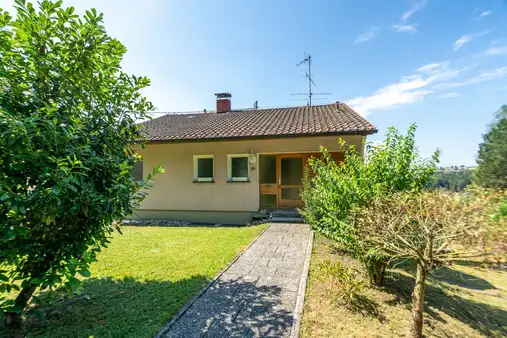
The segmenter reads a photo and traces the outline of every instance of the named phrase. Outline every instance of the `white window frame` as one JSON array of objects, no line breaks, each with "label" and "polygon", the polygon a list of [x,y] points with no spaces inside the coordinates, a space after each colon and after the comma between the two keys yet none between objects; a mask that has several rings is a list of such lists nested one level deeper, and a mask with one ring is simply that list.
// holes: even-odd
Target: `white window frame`
[{"label": "white window frame", "polygon": [[[215,166],[214,155],[194,155],[193,158],[193,171],[194,181],[197,182],[213,182],[214,180],[214,176],[215,172],[214,168]],[[201,159],[210,159],[210,157],[213,161],[213,164],[212,169],[213,173],[213,177],[198,177],[198,160]]]},{"label": "white window frame", "polygon": [[[233,182],[248,182],[249,180],[249,174],[248,176],[249,170],[249,154],[227,154],[227,177],[228,181]],[[247,159],[247,176],[245,177],[232,177],[232,158],[237,158],[239,157],[243,157]]]}]

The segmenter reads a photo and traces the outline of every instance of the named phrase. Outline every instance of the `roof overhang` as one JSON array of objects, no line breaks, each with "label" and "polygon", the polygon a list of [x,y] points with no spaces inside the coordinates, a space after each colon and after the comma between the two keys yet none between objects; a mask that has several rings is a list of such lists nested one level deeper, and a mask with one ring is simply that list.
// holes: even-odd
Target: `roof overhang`
[{"label": "roof overhang", "polygon": [[334,136],[338,136],[342,135],[344,136],[357,135],[366,136],[374,134],[378,132],[377,128],[371,130],[363,131],[348,131],[332,132],[310,133],[305,134],[301,133],[291,134],[264,135],[242,136],[223,137],[211,138],[187,139],[172,139],[150,140],[145,141],[148,143],[190,143],[213,142],[238,141],[242,140],[271,139],[291,138],[302,137]]}]

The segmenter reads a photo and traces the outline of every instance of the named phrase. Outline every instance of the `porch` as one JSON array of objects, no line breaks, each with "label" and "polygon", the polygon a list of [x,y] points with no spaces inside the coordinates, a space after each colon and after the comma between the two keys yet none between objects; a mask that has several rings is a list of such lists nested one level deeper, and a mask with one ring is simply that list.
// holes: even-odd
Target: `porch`
[{"label": "porch", "polygon": [[[310,152],[308,153],[294,153],[272,154],[259,154],[259,203],[260,209],[274,212],[279,214],[285,212],[290,214],[291,210],[297,213],[296,208],[302,208],[304,205],[300,195],[300,191],[303,186],[303,180],[308,161],[312,157],[320,157],[321,153]],[[330,155],[337,163],[343,160],[343,152],[331,152]]]}]

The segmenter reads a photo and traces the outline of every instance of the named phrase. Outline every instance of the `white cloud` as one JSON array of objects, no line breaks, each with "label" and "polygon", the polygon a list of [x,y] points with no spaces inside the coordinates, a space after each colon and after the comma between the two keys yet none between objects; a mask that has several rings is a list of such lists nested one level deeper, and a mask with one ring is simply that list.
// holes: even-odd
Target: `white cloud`
[{"label": "white cloud", "polygon": [[427,0],[419,0],[414,3],[414,4],[411,9],[407,11],[402,14],[400,18],[401,19],[401,23],[393,25],[391,28],[395,31],[401,33],[416,33],[417,29],[416,25],[410,24],[409,25],[406,21],[417,12],[424,8],[427,2]]},{"label": "white cloud", "polygon": [[362,43],[367,41],[371,39],[377,35],[378,29],[379,28],[373,27],[367,31],[357,36],[355,42],[354,40],[354,44]]},{"label": "white cloud", "polygon": [[479,18],[482,18],[487,16],[491,14],[493,12],[489,11],[484,11],[480,14]]},{"label": "white cloud", "polygon": [[454,45],[453,50],[455,51],[459,50],[462,46],[471,40],[473,38],[469,35],[464,35],[454,42]]},{"label": "white cloud", "polygon": [[460,97],[461,95],[460,93],[456,92],[450,92],[437,96],[437,98],[445,99],[448,98],[453,98]]},{"label": "white cloud", "polygon": [[392,26],[393,29],[398,32],[406,32],[413,33],[417,32],[417,28],[413,25],[397,24]]},{"label": "white cloud", "polygon": [[417,2],[416,2],[411,9],[403,13],[401,17],[401,20],[404,21],[408,20],[409,18],[417,12],[424,8],[427,2],[426,0],[421,0]]},{"label": "white cloud", "polygon": [[445,83],[434,86],[434,88],[453,88],[465,86],[484,82],[489,81],[501,79],[507,76],[507,65],[502,67],[498,68],[482,72],[482,73],[476,76],[456,82]]},{"label": "white cloud", "polygon": [[451,69],[448,62],[443,62],[439,63],[434,63],[422,66],[416,70],[415,74],[403,77],[396,82],[379,89],[371,95],[367,96],[355,97],[345,102],[362,114],[366,115],[374,110],[391,109],[415,102],[434,92],[433,88],[431,87],[434,83],[448,79],[458,74],[463,69]]},{"label": "white cloud", "polygon": [[487,34],[489,32],[487,31],[482,31],[484,32],[479,32],[472,34],[468,34],[464,35],[454,42],[453,49],[455,51],[459,50],[464,45],[469,42],[473,39]]},{"label": "white cloud", "polygon": [[482,52],[476,54],[475,56],[478,57],[484,57],[502,55],[507,55],[507,46],[500,46],[498,47],[491,47],[487,49]]}]

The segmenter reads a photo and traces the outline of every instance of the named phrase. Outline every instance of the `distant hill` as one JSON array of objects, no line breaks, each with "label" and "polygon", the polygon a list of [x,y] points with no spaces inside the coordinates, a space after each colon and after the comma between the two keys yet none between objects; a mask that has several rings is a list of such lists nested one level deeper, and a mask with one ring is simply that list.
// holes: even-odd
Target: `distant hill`
[{"label": "distant hill", "polygon": [[462,191],[466,187],[472,183],[472,174],[475,167],[459,166],[449,166],[447,167],[443,167],[436,171],[432,176],[429,183],[428,182],[427,188],[431,189],[436,188],[442,188],[453,191]]}]

